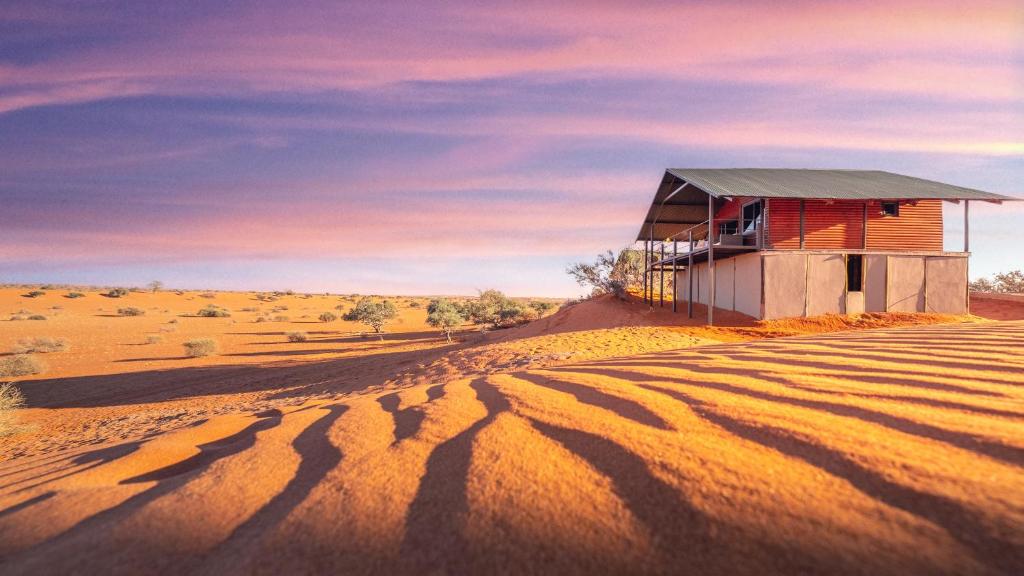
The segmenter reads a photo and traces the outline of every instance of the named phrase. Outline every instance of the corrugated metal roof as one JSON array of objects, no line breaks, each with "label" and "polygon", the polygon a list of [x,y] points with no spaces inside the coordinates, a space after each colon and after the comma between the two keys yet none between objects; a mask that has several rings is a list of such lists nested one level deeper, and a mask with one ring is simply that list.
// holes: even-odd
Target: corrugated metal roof
[{"label": "corrugated metal roof", "polygon": [[715,197],[731,196],[744,197],[828,199],[932,199],[955,200],[1016,200],[1006,196],[883,171],[790,169],[668,169],[668,173],[697,187]]}]

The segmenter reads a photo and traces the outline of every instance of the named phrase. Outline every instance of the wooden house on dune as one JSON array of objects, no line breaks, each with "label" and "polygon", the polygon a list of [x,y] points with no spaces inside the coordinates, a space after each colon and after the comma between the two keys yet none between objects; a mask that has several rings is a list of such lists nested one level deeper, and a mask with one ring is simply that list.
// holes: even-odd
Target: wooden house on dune
[{"label": "wooden house on dune", "polygon": [[[929,312],[959,314],[968,312],[969,202],[1001,203],[1015,198],[882,171],[775,169],[670,169],[666,171],[636,239],[644,245],[646,268],[644,287],[646,302],[664,304],[667,298],[675,311],[684,305],[692,318],[694,302],[706,307],[709,324],[715,308],[739,312],[760,319],[884,311]],[[963,252],[943,251],[943,202],[963,203],[964,227]],[[666,277],[675,279],[669,292],[655,288],[666,285]]]}]

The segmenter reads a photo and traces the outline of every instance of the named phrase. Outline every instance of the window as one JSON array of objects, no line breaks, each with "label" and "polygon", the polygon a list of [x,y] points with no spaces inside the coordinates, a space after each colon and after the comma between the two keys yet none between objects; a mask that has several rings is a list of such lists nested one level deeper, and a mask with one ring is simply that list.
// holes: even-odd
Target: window
[{"label": "window", "polygon": [[849,254],[846,261],[847,279],[847,292],[862,292],[863,264],[863,256],[858,254]]},{"label": "window", "polygon": [[882,210],[882,215],[886,216],[899,217],[899,202],[881,202]]},{"label": "window", "polygon": [[721,222],[719,232],[720,235],[730,235],[737,234],[738,230],[738,222],[736,221]]},{"label": "window", "polygon": [[761,201],[756,201],[743,206],[742,213],[743,233],[751,233],[761,226]]}]

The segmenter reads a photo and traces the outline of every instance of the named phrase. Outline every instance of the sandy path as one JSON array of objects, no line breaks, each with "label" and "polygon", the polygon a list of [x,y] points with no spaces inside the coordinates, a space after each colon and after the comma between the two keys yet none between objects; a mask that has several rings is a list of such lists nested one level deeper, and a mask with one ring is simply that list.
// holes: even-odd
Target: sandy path
[{"label": "sandy path", "polygon": [[475,377],[350,392],[254,414],[211,414],[202,422],[126,442],[114,441],[0,463],[0,568],[6,574],[69,572],[268,573],[328,571],[347,573],[657,573],[1014,574],[1024,569],[1024,321],[893,328],[769,340],[485,372]]}]

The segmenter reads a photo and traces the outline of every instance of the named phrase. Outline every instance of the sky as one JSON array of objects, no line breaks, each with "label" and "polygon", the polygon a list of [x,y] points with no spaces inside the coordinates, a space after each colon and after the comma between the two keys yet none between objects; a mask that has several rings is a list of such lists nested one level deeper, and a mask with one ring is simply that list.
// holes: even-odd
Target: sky
[{"label": "sky", "polygon": [[[568,296],[584,293],[564,272],[567,265],[631,243],[666,167],[773,167],[881,169],[1024,198],[1024,4],[1017,2],[514,2],[57,2],[8,0],[0,4],[0,283],[44,282],[136,286],[158,279],[170,287],[390,294],[469,294],[492,287],[513,295]],[[971,277],[1024,267],[1024,202],[971,205]],[[962,249],[962,207],[947,207],[945,246]]]}]

